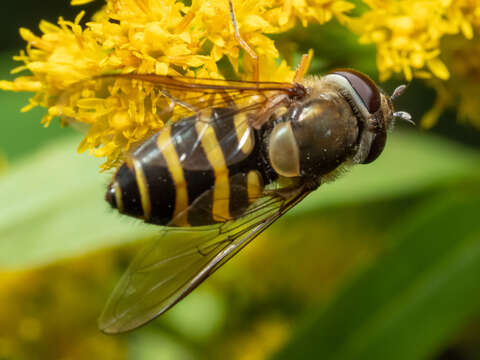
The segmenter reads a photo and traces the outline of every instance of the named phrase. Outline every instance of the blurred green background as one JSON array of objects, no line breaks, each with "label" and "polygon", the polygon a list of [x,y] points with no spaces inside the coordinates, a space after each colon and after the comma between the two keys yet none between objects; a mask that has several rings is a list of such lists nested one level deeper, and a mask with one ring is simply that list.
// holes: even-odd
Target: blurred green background
[{"label": "blurred green background", "polygon": [[[384,154],[373,165],[359,166],[333,184],[325,185],[283,218],[166,315],[137,331],[117,337],[100,334],[95,323],[105,300],[143,240],[156,236],[158,230],[110,211],[102,196],[111,175],[98,173],[99,159],[75,153],[81,135],[54,122],[47,130],[40,125],[42,108],[21,114],[18,110],[27,103],[29,95],[0,92],[0,200],[0,359],[266,359],[480,359],[480,181],[480,132],[456,122],[455,110],[444,114],[435,128],[426,132],[400,123],[390,137]],[[334,23],[320,28],[297,29],[276,39],[291,64],[298,62],[299,55],[312,47],[317,55],[310,72],[318,74],[337,66],[351,66],[375,76],[375,48],[358,45],[355,37]],[[71,19],[79,9],[72,9],[65,0],[2,2],[0,79],[13,79],[8,71],[16,65],[10,58],[24,45],[18,35],[19,24],[34,30],[42,17],[54,21],[59,14]],[[433,105],[434,93],[420,81],[414,81],[396,107],[411,112],[416,122]],[[383,86],[389,92],[402,81],[395,79]]]}]

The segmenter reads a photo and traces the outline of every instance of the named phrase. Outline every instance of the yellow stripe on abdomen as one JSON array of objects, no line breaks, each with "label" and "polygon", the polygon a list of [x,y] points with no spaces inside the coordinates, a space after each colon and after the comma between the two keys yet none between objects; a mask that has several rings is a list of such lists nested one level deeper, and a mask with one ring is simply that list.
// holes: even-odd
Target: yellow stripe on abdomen
[{"label": "yellow stripe on abdomen", "polygon": [[189,226],[188,221],[188,192],[183,169],[171,138],[171,128],[166,126],[160,133],[157,140],[157,144],[165,160],[176,188],[175,206],[172,218],[174,223],[179,226]]},{"label": "yellow stripe on abdomen", "polygon": [[118,181],[114,180],[113,185],[115,196],[116,205],[119,212],[122,213],[124,210],[123,203],[122,190],[119,184],[118,185]]},{"label": "yellow stripe on abdomen", "polygon": [[260,198],[263,192],[263,181],[258,171],[254,170],[252,170],[248,172],[247,177],[247,187],[248,199],[249,203],[253,203],[255,201]]},{"label": "yellow stripe on abdomen", "polygon": [[132,162],[135,174],[138,189],[142,206],[144,218],[147,222],[151,216],[151,205],[149,193],[148,188],[148,184],[145,177],[141,163],[136,159],[132,158]]},{"label": "yellow stripe on abdomen", "polygon": [[241,150],[245,154],[249,154],[253,150],[254,144],[254,137],[252,128],[249,125],[246,113],[241,112],[241,113],[234,115],[234,124],[238,143]]},{"label": "yellow stripe on abdomen", "polygon": [[231,219],[229,206],[230,202],[230,190],[229,173],[222,150],[219,144],[213,127],[208,122],[210,119],[210,114],[207,113],[202,115],[200,120],[196,124],[196,130],[207,158],[213,168],[215,179],[213,193],[212,216],[213,220],[222,222]]}]

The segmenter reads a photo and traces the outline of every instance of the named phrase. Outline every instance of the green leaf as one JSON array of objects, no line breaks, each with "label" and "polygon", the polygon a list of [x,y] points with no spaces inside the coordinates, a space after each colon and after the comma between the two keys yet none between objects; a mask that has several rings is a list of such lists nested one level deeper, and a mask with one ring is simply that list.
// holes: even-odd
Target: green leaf
[{"label": "green leaf", "polygon": [[183,300],[176,306],[175,311],[169,312],[162,316],[162,320],[178,333],[191,340],[198,341],[206,341],[218,332],[224,324],[225,317],[225,306],[219,294],[212,289],[205,289],[205,287],[201,287]]},{"label": "green leaf", "polygon": [[[15,160],[29,154],[34,150],[38,149],[49,143],[52,139],[72,135],[74,131],[69,128],[61,128],[58,120],[53,120],[47,131],[40,122],[42,118],[46,113],[46,109],[38,107],[27,112],[23,112],[19,111],[29,103],[29,98],[33,97],[34,93],[23,93],[6,91],[0,90],[0,108],[2,112],[2,118],[0,122],[0,152],[5,154],[10,161]],[[10,70],[21,64],[12,60],[13,53],[0,53],[0,80],[12,80],[16,77],[10,74]],[[28,72],[20,74],[23,75],[28,74]]]},{"label": "green leaf", "polygon": [[469,319],[480,311],[480,284],[477,277],[480,272],[480,224],[477,217],[480,212],[480,195],[478,191],[471,193],[457,191],[430,202],[411,215],[406,223],[402,224],[392,236],[392,241],[398,245],[339,295],[337,299],[325,310],[309,315],[309,321],[296,335],[291,342],[275,359],[370,360],[423,359],[430,355],[459,330]]},{"label": "green leaf", "polygon": [[183,360],[193,360],[198,358],[188,346],[171,335],[163,332],[154,332],[147,328],[144,328],[129,336],[128,353],[127,359],[138,360],[166,360],[170,359]]},{"label": "green leaf", "polygon": [[104,200],[105,185],[110,176],[99,174],[99,160],[86,155],[79,156],[75,151],[80,140],[76,137],[60,141],[31,156],[28,160],[19,162],[7,174],[0,178],[0,196],[2,203],[0,210],[0,267],[5,268],[32,266],[44,264],[67,257],[81,255],[87,252],[144,237],[157,231],[154,227],[148,227],[137,221],[131,221],[112,212]]},{"label": "green leaf", "polygon": [[398,131],[389,136],[384,152],[375,162],[367,165],[357,165],[332,183],[324,184],[297,207],[297,211],[309,211],[314,210],[321,206],[337,205],[396,198],[410,194],[417,193],[437,187],[451,184],[460,180],[473,177],[478,178],[480,174],[478,167],[480,160],[480,153],[474,150],[425,133],[420,134],[411,132],[407,133]]}]

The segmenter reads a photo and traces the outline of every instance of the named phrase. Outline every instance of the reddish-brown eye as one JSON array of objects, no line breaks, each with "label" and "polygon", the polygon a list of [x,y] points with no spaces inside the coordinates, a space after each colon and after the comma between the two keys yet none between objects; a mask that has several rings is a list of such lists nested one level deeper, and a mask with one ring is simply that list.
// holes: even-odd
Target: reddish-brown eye
[{"label": "reddish-brown eye", "polygon": [[347,79],[347,80],[356,92],[363,102],[370,114],[372,114],[378,111],[380,107],[381,101],[380,93],[377,86],[375,84],[369,77],[364,74],[354,70],[350,69],[338,69],[340,70],[333,71],[332,74],[340,75]]},{"label": "reddish-brown eye", "polygon": [[386,136],[387,138],[386,132],[383,131],[378,133],[374,135],[368,156],[366,158],[362,163],[363,164],[367,164],[372,162],[379,157],[383,150],[385,146],[386,142]]}]

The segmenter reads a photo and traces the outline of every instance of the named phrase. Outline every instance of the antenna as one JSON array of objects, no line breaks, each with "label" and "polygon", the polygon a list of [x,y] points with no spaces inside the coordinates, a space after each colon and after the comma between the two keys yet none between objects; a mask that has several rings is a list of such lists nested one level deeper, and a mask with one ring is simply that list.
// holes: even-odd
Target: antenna
[{"label": "antenna", "polygon": [[391,98],[392,102],[393,101],[397,98],[401,96],[405,91],[407,89],[408,85],[404,84],[399,86],[394,90],[394,91],[390,98]]},{"label": "antenna", "polygon": [[[398,111],[393,113],[393,116],[409,123],[415,126],[416,125],[414,121],[413,122],[412,117],[408,112],[402,111]],[[399,86],[398,86],[394,91],[390,98],[393,101],[399,97],[404,93],[408,86],[408,85],[404,84]]]},{"label": "antenna", "polygon": [[409,123],[413,125],[417,125],[416,124],[412,119],[412,116],[407,112],[403,111],[398,111],[393,113],[393,116]]}]

